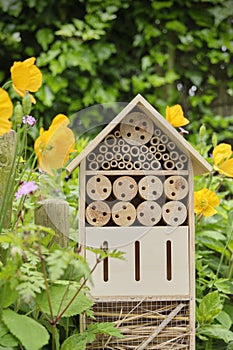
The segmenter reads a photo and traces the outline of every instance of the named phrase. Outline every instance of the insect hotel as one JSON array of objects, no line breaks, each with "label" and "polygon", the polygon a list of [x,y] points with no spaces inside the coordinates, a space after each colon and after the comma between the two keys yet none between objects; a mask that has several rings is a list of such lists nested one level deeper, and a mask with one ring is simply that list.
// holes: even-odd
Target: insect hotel
[{"label": "insect hotel", "polygon": [[[101,337],[87,347],[91,349],[138,350],[161,349],[195,349],[195,258],[194,235],[193,176],[208,172],[212,168],[192,147],[141,95],[137,95],[89,144],[69,165],[67,169],[70,173],[80,164],[79,185],[79,243],[85,246],[98,247],[109,250],[118,249],[124,252],[124,260],[106,258],[94,272],[91,293],[95,301],[94,312],[97,321],[104,322],[108,321],[113,322],[119,327],[124,335],[123,339]],[[95,264],[96,258],[93,253],[86,250],[84,254],[90,266]]]}]

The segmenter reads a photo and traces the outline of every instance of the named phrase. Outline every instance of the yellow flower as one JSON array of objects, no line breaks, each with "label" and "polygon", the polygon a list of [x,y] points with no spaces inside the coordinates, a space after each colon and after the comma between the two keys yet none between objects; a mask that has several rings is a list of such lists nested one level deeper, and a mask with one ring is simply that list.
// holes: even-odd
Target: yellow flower
[{"label": "yellow flower", "polygon": [[232,156],[233,154],[232,150],[231,145],[223,143],[215,147],[213,151],[214,165],[215,169],[220,173],[224,175],[229,177],[233,177],[233,160]]},{"label": "yellow flower", "polygon": [[0,88],[0,136],[10,131],[12,126],[12,124],[9,120],[10,116],[11,117],[13,110],[13,105],[10,98],[8,94],[4,89]]},{"label": "yellow flower", "polygon": [[184,117],[184,114],[182,108],[179,104],[176,104],[176,105],[169,107],[168,105],[166,108],[166,119],[169,123],[175,127],[179,127],[187,125],[189,122],[189,120],[188,119]]},{"label": "yellow flower", "polygon": [[203,214],[203,216],[208,217],[213,215],[217,213],[217,212],[214,208],[220,204],[219,198],[218,197],[214,192],[207,189],[208,188],[203,188],[202,190],[195,192],[194,193],[194,212],[197,214]]},{"label": "yellow flower", "polygon": [[53,169],[59,169],[68,161],[70,153],[74,151],[75,138],[72,130],[67,127],[69,120],[64,114],[59,114],[53,119],[52,123],[46,132],[42,127],[40,131],[40,136],[36,140],[34,146],[35,151],[38,159],[39,167],[44,171],[53,176]]},{"label": "yellow flower", "polygon": [[[13,83],[13,87],[15,91],[19,96],[23,97],[26,93],[26,91],[35,92],[39,89],[42,83],[42,75],[38,67],[36,67],[34,63],[35,63],[36,57],[32,57],[27,59],[22,62],[21,61],[15,62],[11,68],[11,76]],[[32,103],[36,103],[36,102],[35,98],[31,95],[30,95]]]}]

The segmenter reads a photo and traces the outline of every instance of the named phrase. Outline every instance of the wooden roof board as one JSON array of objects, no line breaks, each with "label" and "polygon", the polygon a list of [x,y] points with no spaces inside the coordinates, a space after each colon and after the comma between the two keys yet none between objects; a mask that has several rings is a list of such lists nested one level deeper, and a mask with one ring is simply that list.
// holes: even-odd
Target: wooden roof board
[{"label": "wooden roof board", "polygon": [[154,107],[139,94],[107,125],[97,136],[96,136],[76,158],[74,158],[66,168],[67,172],[70,173],[74,170],[89,153],[111,132],[133,108],[138,107],[148,115],[155,123],[159,123],[159,127],[161,127],[175,143],[178,143],[189,155],[191,159],[194,171],[194,175],[200,175],[204,173],[210,172],[212,168],[210,164],[186,141],[184,137],[180,135],[177,131]]}]

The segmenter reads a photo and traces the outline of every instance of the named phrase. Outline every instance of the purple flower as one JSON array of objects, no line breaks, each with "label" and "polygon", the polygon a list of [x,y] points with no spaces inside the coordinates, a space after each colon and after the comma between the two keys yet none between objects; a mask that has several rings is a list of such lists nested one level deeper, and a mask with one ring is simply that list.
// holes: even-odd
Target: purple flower
[{"label": "purple flower", "polygon": [[15,197],[16,199],[20,199],[21,197],[25,195],[30,194],[37,190],[38,188],[37,184],[33,181],[29,181],[31,182],[22,182],[22,183],[19,188],[17,192],[15,193]]},{"label": "purple flower", "polygon": [[27,116],[23,116],[22,120],[23,124],[27,124],[31,126],[34,126],[36,122],[36,120],[33,116],[29,116],[29,115]]},{"label": "purple flower", "polygon": [[181,127],[179,127],[180,133],[181,135],[186,134],[190,134],[188,133],[190,132],[185,129]]}]

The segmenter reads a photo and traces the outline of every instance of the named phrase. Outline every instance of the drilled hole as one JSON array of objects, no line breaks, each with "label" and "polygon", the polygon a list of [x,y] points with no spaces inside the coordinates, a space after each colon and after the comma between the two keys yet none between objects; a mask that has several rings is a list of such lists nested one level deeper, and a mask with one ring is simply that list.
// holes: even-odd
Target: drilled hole
[{"label": "drilled hole", "polygon": [[178,207],[178,211],[182,211],[182,207]]},{"label": "drilled hole", "polygon": [[140,215],[142,218],[144,215],[144,213],[141,212]]},{"label": "drilled hole", "polygon": [[131,216],[128,216],[127,219],[129,222],[131,220]]},{"label": "drilled hole", "polygon": [[95,223],[97,220],[98,219],[94,218],[91,220]]},{"label": "drilled hole", "polygon": [[175,182],[172,180],[170,180],[169,183],[172,184]]},{"label": "drilled hole", "polygon": [[122,193],[121,196],[123,198],[125,198],[126,194],[125,196],[125,193]]},{"label": "drilled hole", "polygon": [[178,218],[176,216],[174,219],[174,222],[177,222],[178,220]]},{"label": "drilled hole", "polygon": [[135,188],[134,187],[132,184],[128,187],[131,189]]},{"label": "drilled hole", "polygon": [[94,195],[95,191],[94,188],[93,190],[92,188],[91,193],[93,193]]},{"label": "drilled hole", "polygon": [[154,208],[154,206],[151,206],[150,209],[153,210]]},{"label": "drilled hole", "polygon": [[154,222],[155,222],[155,218],[151,218],[151,221]]},{"label": "drilled hole", "polygon": [[103,212],[103,216],[107,216],[107,212]]},{"label": "drilled hole", "polygon": [[96,206],[92,206],[92,210],[96,210]]},{"label": "drilled hole", "polygon": [[123,207],[122,205],[122,209],[125,210],[128,208],[124,205]]},{"label": "drilled hole", "polygon": [[135,128],[136,131],[139,131],[140,129],[137,125]]},{"label": "drilled hole", "polygon": [[157,195],[157,191],[153,191],[153,193],[152,191],[153,195]]},{"label": "drilled hole", "polygon": [[103,191],[104,192],[106,193],[107,192],[107,188],[104,188]]},{"label": "drilled hole", "polygon": [[142,124],[143,126],[147,126],[147,122],[144,121]]},{"label": "drilled hole", "polygon": [[142,134],[140,137],[141,140],[144,140],[145,138],[144,134],[143,136]]},{"label": "drilled hole", "polygon": [[151,179],[151,183],[155,183],[155,179]]},{"label": "drilled hole", "polygon": [[119,182],[118,185],[121,186],[122,186],[122,182]]},{"label": "drilled hole", "polygon": [[129,123],[133,123],[133,119],[131,119],[130,118]]},{"label": "drilled hole", "polygon": [[177,194],[174,192],[172,192],[171,195],[174,196]]},{"label": "drilled hole", "polygon": [[119,218],[119,214],[117,214],[116,213],[115,218]]},{"label": "drilled hole", "polygon": [[169,213],[171,211],[168,209],[166,209],[166,213]]},{"label": "drilled hole", "polygon": [[131,137],[131,133],[127,133],[127,137]]},{"label": "drilled hole", "polygon": [[99,178],[97,178],[96,181],[99,182],[102,180]]},{"label": "drilled hole", "polygon": [[146,189],[146,187],[144,186],[142,186],[142,190],[145,191]]}]

